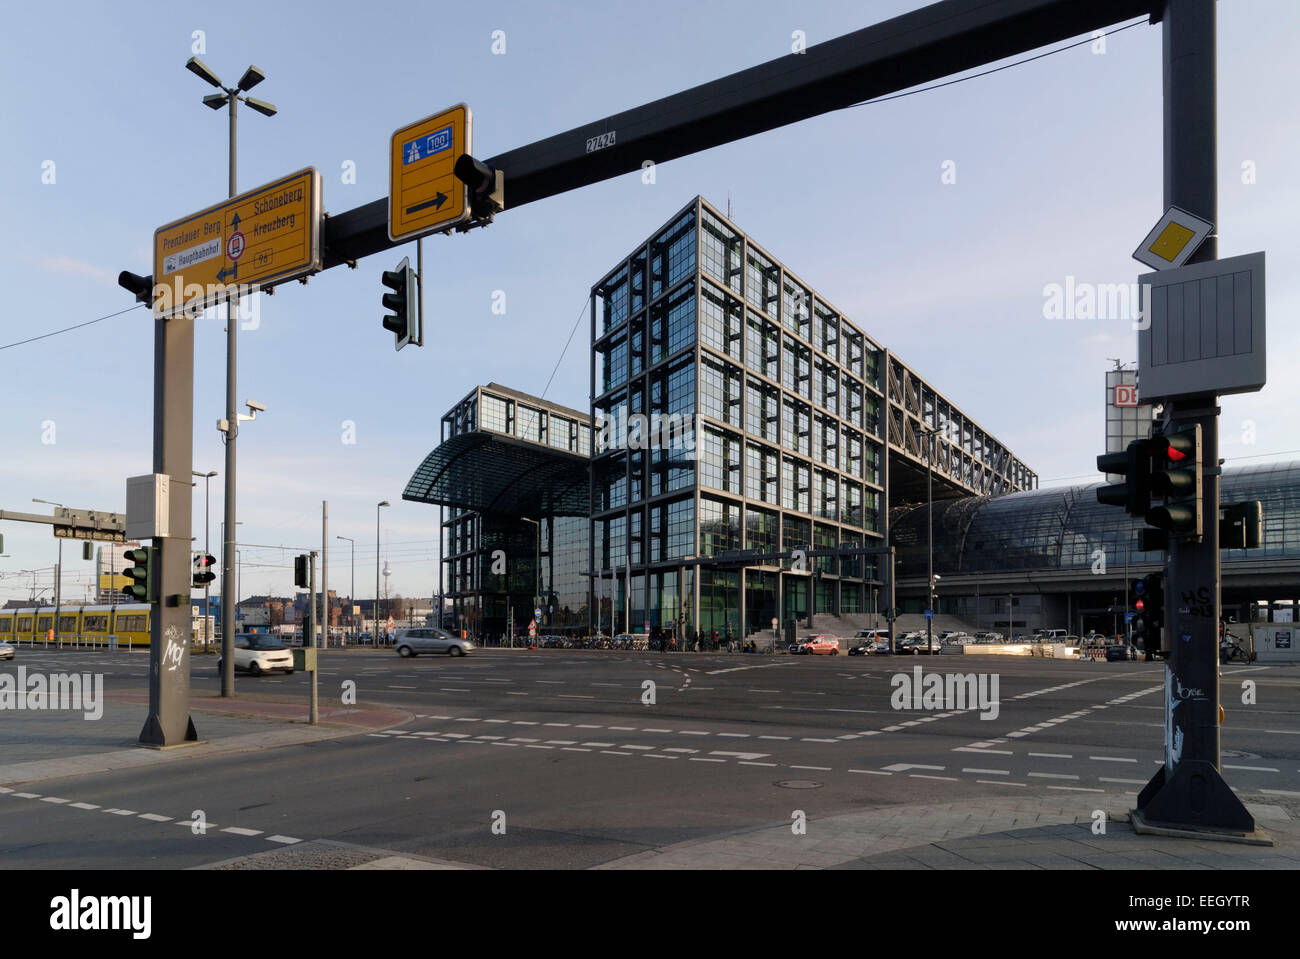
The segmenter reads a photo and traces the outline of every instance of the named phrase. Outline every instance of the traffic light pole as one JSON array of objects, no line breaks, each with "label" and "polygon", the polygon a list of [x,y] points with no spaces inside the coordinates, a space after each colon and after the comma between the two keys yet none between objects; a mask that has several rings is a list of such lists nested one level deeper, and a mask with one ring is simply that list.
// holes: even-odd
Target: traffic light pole
[{"label": "traffic light pole", "polygon": [[[168,537],[153,537],[155,594],[151,596],[149,712],[138,741],[140,745],[160,748],[198,742],[198,736],[189,713],[192,624],[190,600],[192,585],[191,546],[194,320],[181,314],[167,319],[155,319],[153,473],[171,475],[168,503]],[[227,666],[234,659],[227,654]]]},{"label": "traffic light pole", "polygon": [[[1165,700],[1165,762],[1138,796],[1137,811],[1145,822],[1219,832],[1252,833],[1255,821],[1220,775],[1220,690],[1218,632],[1220,595],[1218,414],[1217,395],[1171,397],[1166,403],[1164,434],[1182,426],[1201,426],[1202,530],[1201,540],[1179,542],[1178,535],[1170,535],[1165,592],[1166,695]],[[1166,0],[1163,15],[1164,141],[1164,208],[1174,206],[1217,223],[1216,78],[1216,0]],[[1217,240],[1211,233],[1189,262],[1216,260]]]}]

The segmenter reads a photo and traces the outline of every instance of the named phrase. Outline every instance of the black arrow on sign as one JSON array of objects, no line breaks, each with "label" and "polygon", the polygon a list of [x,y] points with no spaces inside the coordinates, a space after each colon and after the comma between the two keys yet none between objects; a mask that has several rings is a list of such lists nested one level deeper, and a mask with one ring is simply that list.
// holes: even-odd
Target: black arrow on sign
[{"label": "black arrow on sign", "polygon": [[446,195],[438,192],[433,200],[429,201],[406,208],[405,213],[412,214],[430,207],[440,210],[441,206],[449,199]]}]

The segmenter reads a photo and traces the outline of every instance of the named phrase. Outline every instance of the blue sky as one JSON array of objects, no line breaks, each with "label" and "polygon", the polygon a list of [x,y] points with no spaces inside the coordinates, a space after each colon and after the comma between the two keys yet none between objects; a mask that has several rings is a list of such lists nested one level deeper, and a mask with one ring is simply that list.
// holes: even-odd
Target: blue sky
[{"label": "blue sky", "polygon": [[[351,550],[334,535],[356,537],[358,595],[373,593],[376,502],[387,498],[382,535],[396,593],[427,596],[437,587],[437,509],[400,501],[408,476],[437,441],[440,415],[480,382],[542,392],[595,279],[697,193],[732,213],[740,226],[1009,446],[1048,484],[1089,481],[1103,446],[1103,375],[1110,357],[1137,358],[1128,320],[1046,320],[1043,287],[1063,282],[1132,283],[1143,269],[1129,255],[1161,213],[1160,29],[1144,25],[1108,38],[1104,55],[1086,46],[940,90],[838,112],[659,166],[652,185],[635,173],[504,213],[490,229],[425,242],[426,347],[395,352],[379,320],[380,274],[415,248],[394,249],[263,298],[259,328],[240,333],[239,393],[270,408],[239,434],[239,511],[244,593],[292,591],[292,554],[320,542],[320,501],[330,504],[331,586],[348,588]],[[153,230],[226,197],[227,119],[199,102],[211,89],[183,68],[202,30],[202,59],[229,84],[252,62],[268,75],[254,95],[280,108],[275,118],[239,111],[239,187],[243,191],[309,165],[321,170],[325,210],[336,214],[386,195],[388,140],[394,129],[462,100],[474,110],[475,153],[485,157],[790,52],[794,30],[816,43],[917,7],[915,0],[818,3],[501,3],[482,6],[384,3],[70,4],[59,8],[13,7],[0,46],[6,150],[0,152],[0,273],[8,294],[0,345],[93,319],[130,305],[115,281],[119,270],[149,273]],[[1261,394],[1223,399],[1223,457],[1288,458],[1300,450],[1300,388],[1288,371],[1300,334],[1284,321],[1300,307],[1294,216],[1300,211],[1295,110],[1300,6],[1285,0],[1235,0],[1219,4],[1219,256],[1268,251],[1269,385]],[[152,320],[142,310],[0,353],[8,409],[0,422],[0,509],[42,511],[32,496],[86,508],[123,509],[126,477],[151,469]],[[195,469],[224,469],[215,420],[224,414],[224,323],[209,317],[196,327]],[[48,528],[5,523],[0,600],[27,595],[32,578],[16,571],[54,565],[56,546]],[[589,354],[584,323],[559,366],[547,397],[586,410]],[[65,549],[65,596],[82,597],[92,566]],[[212,541],[221,515],[220,478],[213,481]],[[194,528],[202,539],[203,487],[198,487]],[[506,293],[505,315],[491,312],[495,291]],[[505,31],[505,55],[491,52],[496,31]],[[345,163],[355,164],[357,183],[340,182]]]}]

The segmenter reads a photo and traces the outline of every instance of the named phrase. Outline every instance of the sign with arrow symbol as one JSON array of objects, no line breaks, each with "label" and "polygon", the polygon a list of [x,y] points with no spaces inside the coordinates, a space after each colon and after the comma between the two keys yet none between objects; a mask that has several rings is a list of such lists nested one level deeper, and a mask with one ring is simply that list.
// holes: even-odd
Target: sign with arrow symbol
[{"label": "sign with arrow symbol", "polygon": [[468,187],[453,174],[454,164],[460,156],[471,152],[472,117],[469,108],[463,103],[396,130],[390,139],[389,238],[394,241],[410,239],[429,233],[448,229],[470,218]]},{"label": "sign with arrow symbol", "polygon": [[186,311],[197,311],[225,299],[232,291],[226,285],[235,283],[264,289],[320,270],[321,180],[315,168],[308,168],[159,228],[155,233],[154,266],[154,315],[167,316]]}]

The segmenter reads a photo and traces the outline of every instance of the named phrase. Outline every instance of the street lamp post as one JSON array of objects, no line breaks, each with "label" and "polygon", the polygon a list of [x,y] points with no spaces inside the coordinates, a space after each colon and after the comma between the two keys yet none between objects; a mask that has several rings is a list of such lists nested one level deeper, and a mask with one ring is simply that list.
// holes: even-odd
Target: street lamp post
[{"label": "street lamp post", "polygon": [[933,655],[933,617],[934,613],[935,581],[933,566],[933,491],[932,487],[933,471],[933,462],[936,447],[935,440],[937,428],[921,426],[922,431],[926,433],[930,440],[930,447],[927,459],[927,497],[928,509],[927,532],[927,583],[928,591],[927,642],[927,652]]},{"label": "street lamp post", "polygon": [[[53,628],[56,645],[59,639],[59,616],[61,601],[61,578],[62,568],[61,564],[62,546],[62,537],[58,539],[58,557],[56,569]],[[33,497],[33,503],[41,503],[62,508],[66,508],[63,504]]]},{"label": "street lamp post", "polygon": [[[214,471],[203,473],[192,471],[193,476],[205,479],[205,541],[204,554],[210,554],[210,479],[218,474]],[[205,651],[209,649],[211,640],[209,625],[211,621],[210,594],[210,584],[205,582],[204,587],[204,645]]]},{"label": "street lamp post", "polygon": [[374,623],[372,637],[372,645],[378,648],[380,603],[379,579],[380,575],[380,509],[392,505],[385,499],[377,504],[376,519],[376,580],[374,616]]},{"label": "street lamp post", "polygon": [[[540,590],[539,586],[541,577],[540,558],[540,524],[538,520],[525,517],[519,517],[522,521],[534,524],[537,531],[535,547],[535,561],[533,577],[534,595],[534,612],[542,608],[540,600]],[[536,631],[540,634],[542,624],[538,621]]]},{"label": "street lamp post", "polygon": [[[355,607],[355,539],[343,536],[336,536],[336,538],[350,542],[352,550],[352,559],[351,586],[349,598],[350,605]],[[356,641],[356,628],[355,617],[349,612],[349,621],[352,627],[352,637],[354,645]]]},{"label": "street lamp post", "polygon": [[[225,452],[225,535],[230,538],[223,542],[223,599],[221,696],[229,698],[234,696],[233,611],[227,586],[234,574],[235,557],[233,541],[236,511],[236,441],[239,419],[236,403],[236,325],[238,310],[238,293],[233,291],[227,300],[227,352]],[[219,77],[195,56],[186,62],[186,68],[211,85],[224,92],[203,97],[203,103],[214,110],[229,107],[228,195],[233,198],[237,192],[236,155],[236,129],[237,105],[241,99],[256,111],[270,117],[277,112],[273,104],[240,95],[264,80],[264,75],[257,67],[250,65],[233,88],[224,87]]]}]

